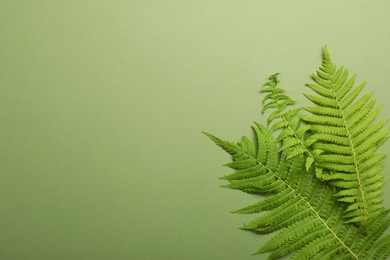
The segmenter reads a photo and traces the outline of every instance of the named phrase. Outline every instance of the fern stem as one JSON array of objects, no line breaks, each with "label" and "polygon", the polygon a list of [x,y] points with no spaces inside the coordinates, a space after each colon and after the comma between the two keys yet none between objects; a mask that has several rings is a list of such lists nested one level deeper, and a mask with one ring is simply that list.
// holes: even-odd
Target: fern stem
[{"label": "fern stem", "polygon": [[356,154],[355,148],[350,131],[350,130],[346,121],[346,118],[341,106],[340,102],[333,88],[332,87],[332,91],[334,95],[334,97],[337,102],[338,108],[342,117],[343,122],[347,133],[348,141],[349,141],[352,152],[352,153],[356,175],[356,179],[358,183],[359,189],[361,196],[363,205],[364,217],[364,222],[368,221],[368,209],[367,202],[365,196],[363,187],[360,176],[360,172],[358,164],[358,160]]},{"label": "fern stem", "polygon": [[363,187],[360,176],[360,172],[358,164],[358,162],[355,149],[352,141],[350,132],[345,120],[344,114],[342,114],[343,116],[343,120],[346,125],[346,129],[347,131],[348,137],[351,147],[354,160],[354,164],[356,171],[357,176],[357,180],[362,199],[363,206],[364,212],[364,216],[366,222],[368,219],[368,209],[366,200]]}]

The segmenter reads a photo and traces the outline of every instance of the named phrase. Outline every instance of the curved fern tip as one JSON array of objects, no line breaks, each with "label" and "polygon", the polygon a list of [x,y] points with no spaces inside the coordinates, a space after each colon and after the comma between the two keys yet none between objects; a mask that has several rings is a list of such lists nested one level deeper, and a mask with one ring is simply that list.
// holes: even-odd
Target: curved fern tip
[{"label": "curved fern tip", "polygon": [[269,80],[275,83],[278,83],[279,82],[278,77],[281,73],[277,72],[279,73],[276,73],[272,74],[269,78]]}]

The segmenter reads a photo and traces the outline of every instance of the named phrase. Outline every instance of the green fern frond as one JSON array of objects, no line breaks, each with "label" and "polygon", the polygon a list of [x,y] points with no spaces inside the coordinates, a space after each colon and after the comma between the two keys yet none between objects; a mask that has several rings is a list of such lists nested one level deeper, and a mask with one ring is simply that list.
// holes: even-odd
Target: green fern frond
[{"label": "green fern frond", "polygon": [[[254,193],[267,195],[266,199],[235,211],[233,213],[252,214],[266,212],[240,228],[262,234],[280,231],[276,235],[259,249],[255,254],[261,254],[270,252],[268,259],[277,259],[288,254],[292,255],[291,259],[327,259],[335,256],[346,259],[385,259],[386,254],[382,255],[370,247],[379,243],[375,248],[381,248],[387,244],[387,240],[381,240],[379,231],[383,232],[390,224],[387,213],[381,210],[370,222],[371,226],[377,228],[377,233],[367,236],[368,229],[364,226],[358,227],[344,222],[345,205],[336,201],[333,190],[318,179],[312,179],[312,174],[306,170],[303,156],[296,156],[287,161],[287,152],[280,153],[276,150],[277,142],[265,127],[257,123],[253,128],[257,144],[254,155],[243,148],[243,141],[236,143],[225,141],[211,134],[205,133],[213,142],[232,155],[233,162],[248,165],[248,168],[238,170],[222,178],[230,182],[223,187]],[[370,256],[361,251],[360,247],[370,248]],[[254,147],[247,138],[243,138],[247,146]],[[255,163],[247,164],[248,160]]]},{"label": "green fern frond", "polygon": [[[383,159],[383,155],[376,155],[376,150],[388,137],[388,129],[383,129],[386,121],[375,122],[381,110],[381,106],[375,107],[375,101],[372,97],[372,93],[368,93],[359,97],[365,86],[365,82],[355,86],[356,74],[350,77],[348,69],[341,67],[337,69],[336,65],[332,62],[327,48],[325,46],[322,65],[316,74],[312,75],[314,82],[306,85],[316,93],[304,95],[316,105],[315,107],[308,107],[304,109],[312,114],[301,117],[310,127],[309,134],[305,135],[306,140],[310,142],[308,148],[324,151],[317,159],[317,167],[322,168],[326,171],[319,177],[332,183],[339,188],[344,189],[338,193],[341,201],[349,200],[356,205],[355,213],[349,212],[346,217],[350,216],[348,221],[355,222],[366,222],[381,204],[376,200],[369,199],[372,192],[381,190],[382,183],[374,181],[377,175],[382,175],[376,167]],[[344,178],[350,174],[352,178]],[[347,196],[354,198],[345,200]],[[332,179],[338,179],[334,183]]]},{"label": "green fern frond", "polygon": [[289,155],[288,159],[290,159],[303,154],[306,154],[307,158],[305,164],[308,170],[314,162],[314,159],[312,154],[307,148],[303,142],[303,137],[309,128],[299,123],[302,121],[299,114],[300,108],[296,108],[292,109],[291,107],[296,102],[286,95],[284,89],[278,86],[280,81],[279,81],[278,77],[280,73],[275,73],[269,77],[269,81],[264,84],[261,92],[267,94],[263,99],[263,107],[262,111],[263,115],[267,110],[273,110],[268,118],[267,123],[270,128],[271,132],[281,130],[277,138],[278,141],[282,141],[282,146],[279,151],[289,149]]}]

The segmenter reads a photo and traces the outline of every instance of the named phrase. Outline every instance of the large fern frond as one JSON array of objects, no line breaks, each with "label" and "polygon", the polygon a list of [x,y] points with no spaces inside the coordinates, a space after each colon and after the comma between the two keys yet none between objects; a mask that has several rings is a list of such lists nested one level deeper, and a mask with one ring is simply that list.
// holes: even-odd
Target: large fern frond
[{"label": "large fern frond", "polygon": [[390,242],[388,236],[381,236],[390,224],[390,220],[387,217],[388,211],[380,210],[378,214],[368,220],[367,225],[356,226],[344,222],[345,204],[336,201],[333,190],[323,182],[311,176],[314,175],[306,170],[304,156],[300,155],[287,160],[288,155],[286,149],[278,153],[277,142],[266,128],[258,123],[253,128],[256,139],[255,145],[248,137],[243,137],[241,141],[237,143],[225,141],[209,133],[205,133],[212,141],[232,156],[232,162],[225,165],[235,170],[234,172],[222,178],[229,182],[225,187],[250,193],[263,194],[267,198],[234,212],[245,214],[265,213],[243,226],[243,230],[250,230],[260,234],[280,231],[276,235],[259,249],[255,254],[261,254],[269,252],[268,259],[276,259],[290,254],[292,259],[329,259],[337,257],[337,259],[385,259],[390,253],[387,247]]},{"label": "large fern frond", "polygon": [[315,93],[304,95],[316,105],[305,109],[312,114],[303,117],[304,121],[310,126],[310,134],[306,136],[305,142],[310,150],[322,151],[316,158],[317,176],[323,180],[328,180],[341,190],[336,195],[340,201],[351,203],[346,210],[345,217],[352,222],[365,222],[376,212],[383,208],[379,196],[382,192],[383,178],[381,172],[385,155],[377,152],[379,147],[388,137],[388,129],[384,129],[385,121],[376,121],[382,106],[375,106],[375,101],[372,97],[372,93],[361,95],[366,83],[355,85],[356,75],[349,76],[349,70],[343,67],[337,68],[330,58],[328,50],[325,46],[322,65],[312,77],[314,82],[306,85]]}]

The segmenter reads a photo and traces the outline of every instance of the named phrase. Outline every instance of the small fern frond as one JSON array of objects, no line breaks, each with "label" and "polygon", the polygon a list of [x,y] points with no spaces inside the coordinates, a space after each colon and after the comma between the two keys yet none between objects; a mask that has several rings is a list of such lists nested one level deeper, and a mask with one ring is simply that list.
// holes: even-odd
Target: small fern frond
[{"label": "small fern frond", "polygon": [[[377,236],[373,235],[367,236],[368,231],[365,226],[358,227],[344,222],[345,205],[336,200],[332,189],[313,177],[306,169],[304,156],[296,156],[288,160],[287,150],[280,152],[276,151],[277,143],[268,129],[260,124],[256,124],[253,128],[257,145],[250,144],[248,138],[244,137],[240,142],[236,143],[225,141],[213,135],[205,133],[211,140],[231,155],[234,163],[248,166],[244,168],[233,167],[234,172],[224,177],[228,182],[224,187],[243,191],[249,193],[264,194],[266,198],[244,208],[234,211],[234,213],[249,214],[265,213],[240,228],[244,230],[249,230],[259,234],[278,232],[275,236],[260,248],[255,254],[262,254],[270,252],[268,259],[277,259],[291,253],[293,259],[327,259],[335,256],[347,259],[358,259],[362,253],[359,246],[365,245],[369,247],[381,241],[381,235]],[[370,225],[381,231],[385,229],[390,223],[385,213],[380,213],[370,220]],[[376,247],[382,248],[387,239]],[[382,257],[373,250],[372,255]],[[377,259],[369,257],[360,259]],[[253,147],[255,152],[251,153]],[[247,147],[252,147],[248,151]]]},{"label": "small fern frond", "polygon": [[310,150],[322,150],[321,155],[316,158],[316,167],[324,169],[318,177],[324,180],[330,180],[332,184],[342,189],[337,195],[340,201],[348,201],[355,204],[354,209],[346,214],[349,222],[365,222],[382,207],[380,201],[370,199],[377,197],[377,192],[381,190],[382,182],[376,181],[381,174],[377,167],[383,160],[383,155],[375,154],[380,145],[388,139],[388,129],[383,128],[387,121],[375,122],[381,110],[381,106],[375,107],[375,100],[370,92],[359,97],[364,89],[365,81],[355,87],[356,75],[349,76],[349,70],[343,67],[338,68],[331,60],[328,50],[325,46],[322,65],[312,77],[314,83],[306,84],[315,94],[305,94],[307,98],[317,106],[304,108],[312,114],[301,117],[311,129],[305,137],[305,143]]},{"label": "small fern frond", "polygon": [[307,157],[305,164],[308,170],[314,162],[313,154],[308,150],[303,142],[303,137],[310,128],[301,124],[301,119],[299,114],[300,108],[290,108],[296,102],[285,94],[285,90],[279,86],[280,81],[279,81],[278,77],[280,73],[275,73],[269,77],[269,81],[264,84],[261,92],[266,94],[263,100],[263,104],[264,106],[262,111],[263,115],[267,110],[273,110],[267,120],[267,125],[270,126],[270,130],[272,133],[280,130],[277,140],[283,142],[280,151],[287,149],[289,150],[289,155],[288,159],[290,159],[300,155],[305,154]]}]

